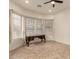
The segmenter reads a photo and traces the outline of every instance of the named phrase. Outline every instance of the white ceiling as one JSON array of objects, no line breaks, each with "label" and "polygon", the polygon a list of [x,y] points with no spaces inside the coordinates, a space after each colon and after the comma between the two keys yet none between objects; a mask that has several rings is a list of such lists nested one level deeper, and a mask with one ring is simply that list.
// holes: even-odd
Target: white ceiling
[{"label": "white ceiling", "polygon": [[[14,2],[21,6],[25,9],[28,10],[39,13],[46,14],[52,14],[58,12],[62,10],[70,7],[70,0],[62,0],[63,2],[63,4],[56,3],[55,6],[55,8],[52,7],[51,3],[45,4],[42,3],[46,2],[51,0],[29,0],[29,4],[26,4],[25,1],[27,0],[13,0]],[[36,6],[39,4],[43,6],[41,8]],[[47,11],[51,9],[53,11],[50,13],[51,12]]]}]

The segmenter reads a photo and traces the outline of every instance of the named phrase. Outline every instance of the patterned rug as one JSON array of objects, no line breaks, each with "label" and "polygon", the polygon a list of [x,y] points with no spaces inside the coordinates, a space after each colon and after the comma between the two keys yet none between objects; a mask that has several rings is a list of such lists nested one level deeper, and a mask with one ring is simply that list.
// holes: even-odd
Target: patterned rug
[{"label": "patterned rug", "polygon": [[53,41],[47,41],[46,43],[36,42],[31,43],[29,47],[25,46],[22,47],[15,50],[11,52],[10,53],[10,58],[8,59],[71,59],[69,58],[70,56],[70,52],[69,54],[70,50],[69,52],[70,49],[68,45],[63,44]]}]

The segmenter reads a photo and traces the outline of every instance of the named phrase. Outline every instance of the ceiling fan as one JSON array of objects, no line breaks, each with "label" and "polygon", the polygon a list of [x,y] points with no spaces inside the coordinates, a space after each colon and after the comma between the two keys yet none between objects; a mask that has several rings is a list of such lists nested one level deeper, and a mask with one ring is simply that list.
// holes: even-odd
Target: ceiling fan
[{"label": "ceiling fan", "polygon": [[54,6],[52,7],[55,7],[55,3],[63,3],[63,1],[57,0],[50,0],[50,1],[43,3],[46,4],[50,3]]}]

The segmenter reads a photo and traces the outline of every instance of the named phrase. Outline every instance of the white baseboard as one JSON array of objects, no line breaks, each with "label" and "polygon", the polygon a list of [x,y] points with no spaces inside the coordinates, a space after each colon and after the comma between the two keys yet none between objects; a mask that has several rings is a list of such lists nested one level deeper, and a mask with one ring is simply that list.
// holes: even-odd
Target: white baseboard
[{"label": "white baseboard", "polygon": [[53,40],[55,41],[68,45],[70,45],[70,42],[69,41],[59,40]]}]

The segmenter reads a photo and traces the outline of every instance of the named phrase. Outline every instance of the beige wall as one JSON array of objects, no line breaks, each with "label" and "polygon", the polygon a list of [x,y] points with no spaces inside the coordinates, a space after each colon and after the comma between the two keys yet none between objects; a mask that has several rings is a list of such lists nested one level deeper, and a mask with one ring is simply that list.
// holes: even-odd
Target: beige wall
[{"label": "beige wall", "polygon": [[54,40],[67,44],[69,44],[70,38],[69,39],[70,31],[69,32],[70,28],[69,25],[70,27],[70,12],[69,8],[67,9],[66,9],[54,15],[54,37],[55,39]]},{"label": "beige wall", "polygon": [[53,19],[54,20],[53,25],[53,33],[52,31],[53,34],[52,35],[48,35],[48,36],[50,39],[48,40],[54,40],[62,43],[67,44],[69,45],[70,41],[70,35],[69,37],[70,33],[70,26],[69,28],[70,24],[70,10],[71,9],[67,8],[59,12],[57,12],[57,13],[53,15],[48,15],[44,17],[48,19]]},{"label": "beige wall", "polygon": [[63,10],[60,10],[62,11],[55,13],[57,14],[49,15],[45,16],[45,18],[49,19],[53,19],[54,20],[53,23],[53,31],[51,35],[48,35],[47,33],[48,38],[49,36],[48,40],[54,40],[62,43],[67,44],[69,45],[70,41],[70,35],[69,37],[70,33],[70,26],[69,28],[70,24],[70,10],[71,9],[67,8]]}]

